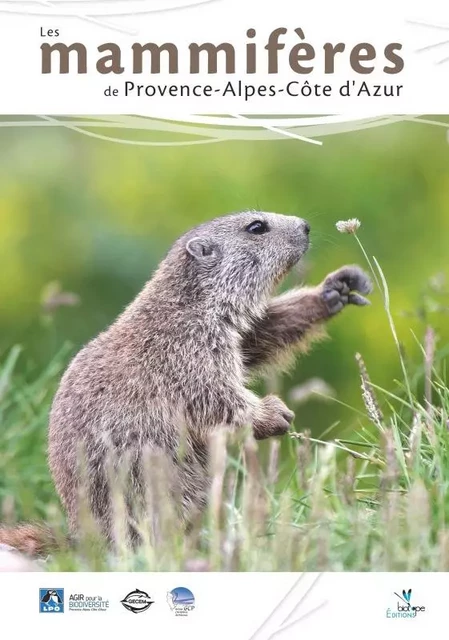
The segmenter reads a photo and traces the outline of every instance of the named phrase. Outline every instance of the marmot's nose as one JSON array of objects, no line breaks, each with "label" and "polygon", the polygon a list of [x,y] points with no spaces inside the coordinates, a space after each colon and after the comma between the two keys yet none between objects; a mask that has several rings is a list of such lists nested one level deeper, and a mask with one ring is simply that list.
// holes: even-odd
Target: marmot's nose
[{"label": "marmot's nose", "polygon": [[308,236],[309,234],[311,229],[310,225],[307,221],[303,221],[303,227],[304,231]]}]

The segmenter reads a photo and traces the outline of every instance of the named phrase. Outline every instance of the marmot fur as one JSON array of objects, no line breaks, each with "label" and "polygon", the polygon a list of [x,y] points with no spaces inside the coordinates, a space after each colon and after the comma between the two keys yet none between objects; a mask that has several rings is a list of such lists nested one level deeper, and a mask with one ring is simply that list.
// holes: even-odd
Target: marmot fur
[{"label": "marmot fur", "polygon": [[[246,388],[254,369],[284,362],[286,356],[312,338],[318,327],[349,304],[368,304],[361,295],[371,292],[370,279],[356,266],[346,266],[331,274],[318,287],[296,289],[272,298],[273,289],[309,249],[309,224],[297,217],[250,210],[217,218],[192,229],[176,241],[149,282],[112,325],[81,350],[66,370],[52,405],[49,429],[49,461],[55,484],[66,511],[72,535],[79,531],[80,453],[83,460],[89,509],[106,538],[111,538],[113,528],[108,465],[109,454],[113,455],[112,473],[125,458],[129,469],[129,509],[132,501],[144,505],[145,479],[141,469],[144,450],[162,455],[170,469],[171,491],[183,520],[187,522],[206,505],[208,490],[208,435],[219,427],[235,430],[251,425],[256,440],[286,434],[294,415],[280,399],[272,395],[260,398]],[[4,530],[0,532],[0,543],[10,541]]]}]

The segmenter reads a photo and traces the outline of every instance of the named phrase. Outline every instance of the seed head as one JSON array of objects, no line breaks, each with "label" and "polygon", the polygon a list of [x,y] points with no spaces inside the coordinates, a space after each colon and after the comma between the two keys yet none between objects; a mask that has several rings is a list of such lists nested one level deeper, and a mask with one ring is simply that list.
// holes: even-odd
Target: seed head
[{"label": "seed head", "polygon": [[341,233],[353,234],[360,228],[361,224],[360,220],[354,218],[344,221],[337,221],[336,226],[337,230]]},{"label": "seed head", "polygon": [[368,372],[364,361],[361,355],[358,352],[355,357],[360,370],[360,374],[362,394],[363,401],[365,405],[369,419],[378,427],[382,430],[383,420],[383,416],[376,397]]}]

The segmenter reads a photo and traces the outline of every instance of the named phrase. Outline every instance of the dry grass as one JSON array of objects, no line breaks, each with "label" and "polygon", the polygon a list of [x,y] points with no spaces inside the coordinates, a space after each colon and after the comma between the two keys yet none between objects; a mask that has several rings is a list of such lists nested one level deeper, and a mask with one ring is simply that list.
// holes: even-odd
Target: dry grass
[{"label": "dry grass", "polygon": [[[276,571],[358,570],[449,571],[449,533],[447,526],[449,511],[449,390],[436,370],[434,341],[429,330],[423,348],[424,393],[421,402],[415,392],[410,406],[408,395],[379,390],[370,378],[361,356],[357,356],[361,377],[361,392],[366,404],[366,419],[353,439],[320,440],[302,432],[283,439],[270,441],[264,457],[249,432],[232,439],[224,432],[217,433],[211,443],[211,483],[209,509],[187,534],[183,531],[168,500],[163,469],[150,454],[145,463],[149,490],[141,509],[145,516],[134,522],[145,542],[137,551],[131,551],[126,539],[126,509],[117,475],[113,473],[115,549],[107,551],[98,538],[86,508],[83,517],[85,535],[78,548],[56,554],[47,561],[47,570]],[[37,430],[44,438],[46,414],[41,405],[53,395],[49,380],[58,377],[60,368],[53,364],[42,380],[27,386],[12,377],[13,364],[10,358],[1,369],[4,393],[1,405],[4,419],[0,452],[9,471],[0,482],[4,523],[15,521],[14,497],[21,495],[22,519],[27,519],[26,508],[29,490],[35,497],[28,518],[42,517],[61,530],[63,519],[55,504],[50,482],[43,469],[27,466],[27,455],[36,459]],[[13,446],[18,446],[16,477],[10,461]],[[29,430],[22,427],[29,419]]]},{"label": "dry grass", "polygon": [[[216,434],[211,444],[211,485],[208,511],[186,535],[180,527],[163,490],[151,502],[151,515],[137,524],[146,542],[133,553],[123,541],[124,509],[117,508],[117,535],[114,553],[93,546],[90,539],[76,551],[53,557],[48,565],[49,570],[63,570],[252,571],[326,571],[343,570],[366,571],[449,571],[449,532],[446,525],[449,514],[449,435],[448,426],[449,394],[445,385],[437,379],[430,382],[437,403],[430,405],[427,391],[421,405],[415,398],[413,408],[400,398],[401,412],[391,410],[387,418],[377,411],[375,431],[367,427],[373,416],[367,415],[367,426],[351,441],[336,440],[322,443],[305,434],[292,434],[288,455],[295,457],[295,473],[287,474],[284,466],[291,468],[291,461],[280,455],[279,440],[270,442],[267,464],[262,466],[257,444],[249,433],[233,440],[225,432]],[[369,379],[366,368],[362,366],[362,386],[365,394],[369,380],[370,399],[367,403],[367,414],[382,402]],[[157,536],[151,535],[148,522],[158,522]],[[116,494],[117,505],[123,504]]]},{"label": "dry grass", "polygon": [[[443,375],[446,351],[438,348],[434,330],[428,325],[423,341],[421,373],[412,377],[408,371],[391,312],[387,285],[381,269],[374,257],[371,261],[363,248],[377,285],[383,288],[384,305],[405,378],[391,390],[379,389],[370,377],[362,355],[356,354],[366,415],[352,439],[319,440],[308,433],[293,433],[280,444],[280,440],[270,442],[268,456],[262,456],[250,433],[242,433],[231,442],[230,435],[219,431],[211,442],[211,482],[208,511],[187,532],[180,527],[167,496],[166,469],[149,453],[144,462],[148,491],[132,524],[142,535],[143,543],[138,550],[131,550],[126,537],[127,510],[116,468],[112,474],[114,514],[114,548],[107,550],[97,536],[87,508],[83,513],[83,536],[77,548],[53,555],[46,563],[47,570],[63,571],[95,570],[185,571],[449,571],[449,391]],[[48,406],[65,357],[60,358],[32,383],[13,375],[19,351],[14,348],[0,369],[0,466],[7,470],[0,479],[0,502],[3,506],[3,521],[14,522],[14,497],[19,495],[22,519],[41,517],[60,527],[63,519],[57,508],[43,453]]]}]

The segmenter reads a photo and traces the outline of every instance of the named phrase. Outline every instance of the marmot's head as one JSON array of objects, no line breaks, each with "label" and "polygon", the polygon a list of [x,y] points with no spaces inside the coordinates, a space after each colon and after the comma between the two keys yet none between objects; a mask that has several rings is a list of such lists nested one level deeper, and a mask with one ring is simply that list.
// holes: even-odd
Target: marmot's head
[{"label": "marmot's head", "polygon": [[216,218],[189,231],[175,243],[163,264],[163,272],[193,300],[200,298],[204,303],[226,311],[247,314],[258,313],[266,299],[275,286],[298,261],[308,249],[310,228],[307,222],[297,217],[257,211],[246,211]]}]

